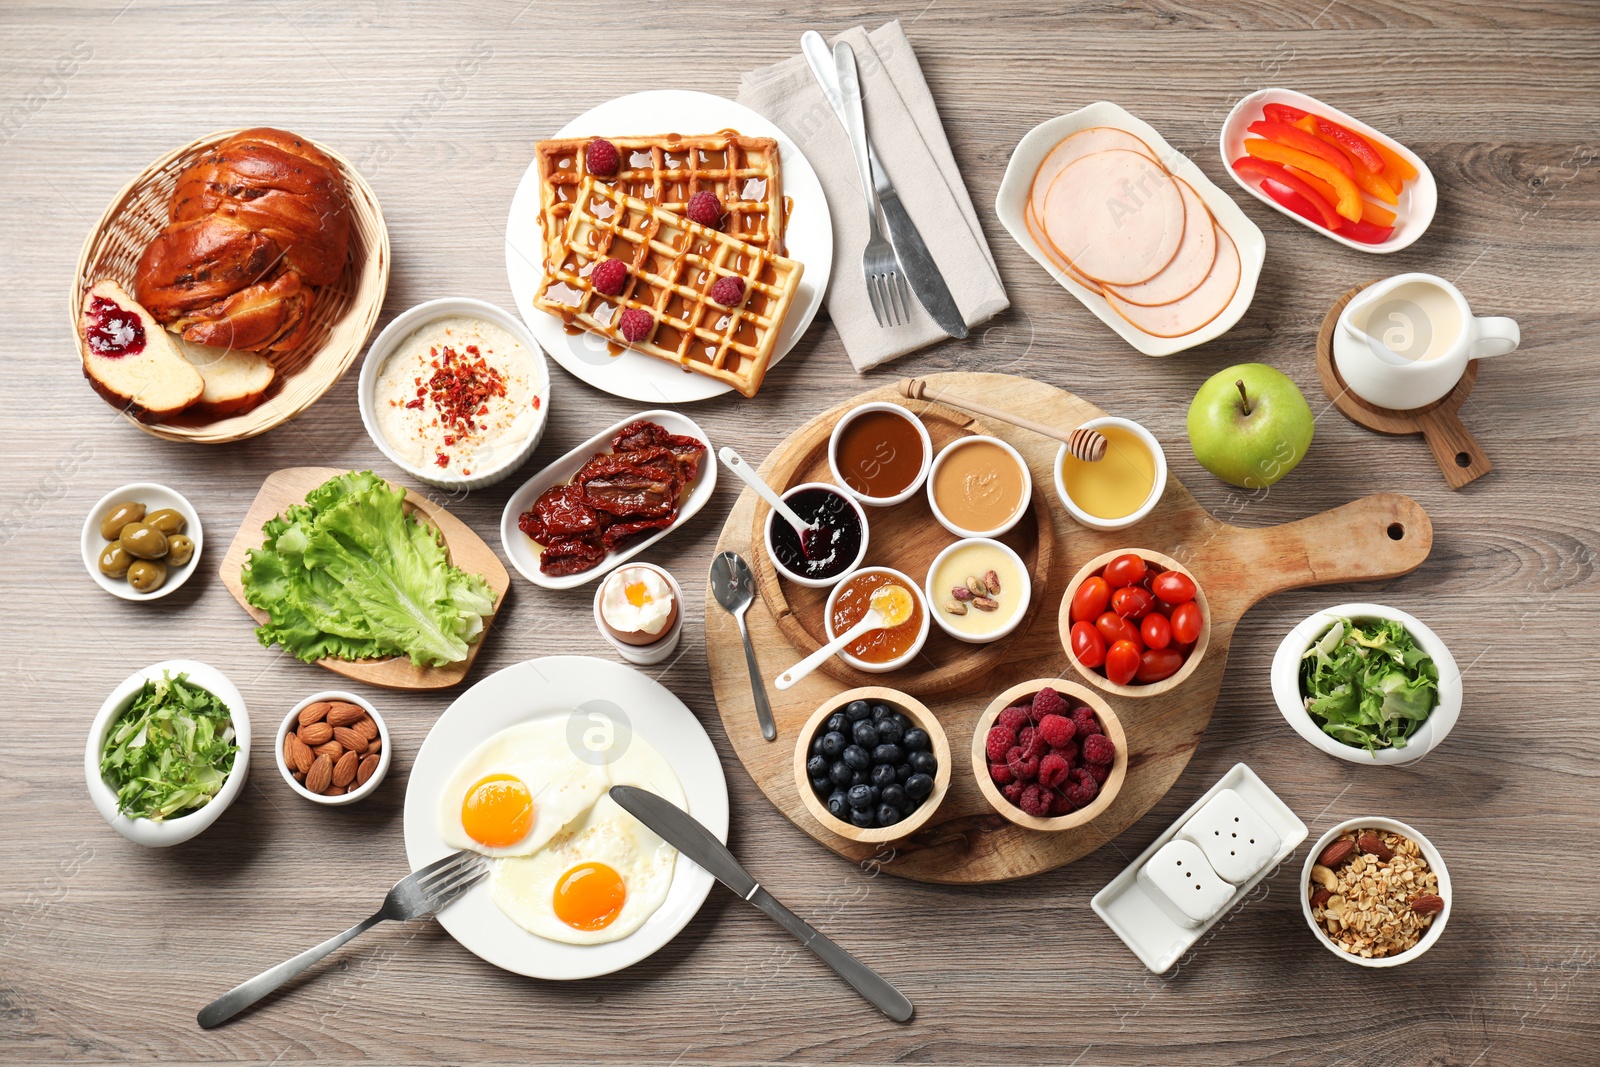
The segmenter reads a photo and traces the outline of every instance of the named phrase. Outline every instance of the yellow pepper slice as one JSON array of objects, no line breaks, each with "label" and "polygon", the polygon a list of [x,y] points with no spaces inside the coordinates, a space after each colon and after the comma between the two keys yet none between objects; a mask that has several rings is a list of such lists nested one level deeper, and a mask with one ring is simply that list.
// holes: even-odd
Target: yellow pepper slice
[{"label": "yellow pepper slice", "polygon": [[[1243,145],[1249,155],[1290,167],[1317,177],[1328,183],[1336,193],[1334,208],[1340,216],[1354,222],[1361,220],[1361,191],[1357,184],[1327,161],[1304,151],[1261,139],[1247,139]],[[1385,188],[1392,198],[1393,193]]]}]

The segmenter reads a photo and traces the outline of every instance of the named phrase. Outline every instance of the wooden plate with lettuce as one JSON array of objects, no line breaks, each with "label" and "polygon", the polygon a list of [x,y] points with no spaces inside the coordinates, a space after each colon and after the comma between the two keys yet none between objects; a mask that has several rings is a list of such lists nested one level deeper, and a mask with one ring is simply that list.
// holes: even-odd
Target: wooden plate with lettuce
[{"label": "wooden plate with lettuce", "polygon": [[258,624],[257,635],[264,646],[277,645],[298,658],[359,681],[394,689],[434,689],[452,687],[465,677],[507,592],[510,577],[491,548],[450,512],[366,472],[300,466],[277,471],[266,479],[220,566],[223,583]]}]

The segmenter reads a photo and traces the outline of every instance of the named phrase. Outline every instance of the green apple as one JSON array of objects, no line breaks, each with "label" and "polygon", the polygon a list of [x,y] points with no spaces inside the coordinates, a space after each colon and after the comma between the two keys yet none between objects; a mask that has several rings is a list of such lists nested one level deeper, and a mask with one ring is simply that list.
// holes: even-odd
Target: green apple
[{"label": "green apple", "polygon": [[1314,417],[1296,383],[1275,368],[1259,363],[1247,363],[1225,369],[1208,379],[1198,390],[1187,414],[1187,431],[1196,460],[1211,473],[1232,485],[1254,490],[1273,485],[1299,463],[1313,439]]}]

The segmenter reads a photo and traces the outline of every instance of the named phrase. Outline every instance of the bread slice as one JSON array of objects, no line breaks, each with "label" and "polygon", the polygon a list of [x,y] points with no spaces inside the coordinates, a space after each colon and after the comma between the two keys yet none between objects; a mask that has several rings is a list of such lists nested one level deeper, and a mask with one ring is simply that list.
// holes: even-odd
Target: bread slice
[{"label": "bread slice", "polygon": [[174,338],[180,352],[201,375],[204,381],[202,396],[188,409],[189,413],[203,417],[216,418],[244,413],[259,405],[264,399],[275,378],[275,369],[268,359],[257,352],[204,346]]},{"label": "bread slice", "polygon": [[205,383],[199,371],[186,360],[167,331],[116,282],[104,279],[96,283],[85,296],[79,322],[84,375],[107,402],[145,422],[157,421],[185,410],[203,395]]}]

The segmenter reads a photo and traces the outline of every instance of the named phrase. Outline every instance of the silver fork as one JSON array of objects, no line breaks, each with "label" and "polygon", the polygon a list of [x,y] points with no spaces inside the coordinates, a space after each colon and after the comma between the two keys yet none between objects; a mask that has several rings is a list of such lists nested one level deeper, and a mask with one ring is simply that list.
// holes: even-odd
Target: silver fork
[{"label": "silver fork", "polygon": [[856,161],[869,214],[869,239],[863,255],[863,270],[870,302],[880,327],[903,325],[909,321],[909,295],[904,274],[895,251],[879,228],[879,203],[869,158],[858,72],[853,50],[847,42],[838,41],[833,51],[847,131]]},{"label": "silver fork", "polygon": [[396,884],[388,893],[380,910],[369,918],[317,946],[242,983],[204,1007],[197,1015],[199,1026],[209,1029],[222,1023],[303,972],[339,947],[382,921],[409,921],[426,916],[444,907],[488,873],[488,863],[480,854],[461,850],[416,871]]}]

